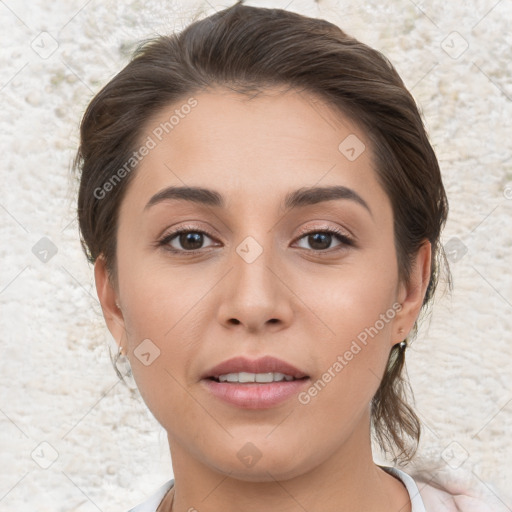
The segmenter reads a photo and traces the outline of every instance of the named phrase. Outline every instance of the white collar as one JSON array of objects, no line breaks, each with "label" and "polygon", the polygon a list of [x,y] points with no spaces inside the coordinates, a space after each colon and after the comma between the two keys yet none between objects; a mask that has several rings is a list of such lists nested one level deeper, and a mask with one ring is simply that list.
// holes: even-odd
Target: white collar
[{"label": "white collar", "polygon": [[[403,471],[394,467],[378,466],[384,470],[400,479],[404,484],[409,494],[411,503],[412,512],[426,512],[424,504],[416,483],[412,477]],[[171,479],[160,487],[156,492],[143,502],[128,511],[129,512],[155,512],[168,491],[171,489],[174,484],[174,479]]]}]

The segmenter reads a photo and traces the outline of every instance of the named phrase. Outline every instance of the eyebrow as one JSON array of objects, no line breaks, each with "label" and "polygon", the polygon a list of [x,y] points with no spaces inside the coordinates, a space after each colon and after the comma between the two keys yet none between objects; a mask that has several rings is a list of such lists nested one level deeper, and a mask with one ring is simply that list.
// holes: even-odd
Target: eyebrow
[{"label": "eyebrow", "polygon": [[[365,208],[373,218],[373,213],[365,200],[358,194],[354,190],[344,186],[326,186],[322,187],[304,187],[289,193],[286,195],[282,204],[285,209],[294,209],[316,204],[321,202],[341,199],[354,201]],[[155,205],[164,201],[175,200],[183,200],[212,207],[225,208],[226,202],[221,194],[214,190],[206,188],[193,186],[170,186],[153,195],[144,208],[146,210]]]}]

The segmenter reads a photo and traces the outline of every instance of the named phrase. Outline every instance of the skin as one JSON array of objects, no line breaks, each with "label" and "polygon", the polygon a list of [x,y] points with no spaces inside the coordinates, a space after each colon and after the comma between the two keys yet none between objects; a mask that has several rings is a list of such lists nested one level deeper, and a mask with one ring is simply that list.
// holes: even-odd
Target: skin
[{"label": "skin", "polygon": [[[137,385],[149,409],[167,431],[176,485],[158,509],[177,512],[260,511],[299,512],[410,511],[409,495],[402,483],[373,463],[370,440],[370,402],[379,385],[391,347],[405,338],[418,316],[429,279],[431,248],[427,240],[418,252],[409,285],[399,282],[393,235],[393,215],[390,200],[377,181],[370,146],[364,131],[309,94],[273,89],[250,100],[229,90],[215,89],[195,95],[198,105],[142,160],[122,202],[119,216],[117,257],[118,287],[109,281],[102,257],[95,264],[96,287],[108,328],[129,359]],[[253,359],[268,354],[290,362],[316,381],[350,346],[360,333],[398,302],[403,307],[339,373],[305,406],[294,397],[275,407],[259,410],[242,409],[225,403],[208,393],[200,383],[201,373],[230,357],[243,354]],[[287,211],[279,207],[286,193],[302,187],[340,185],[354,189],[369,205],[371,214],[354,200],[333,200]],[[215,189],[227,199],[225,210],[179,200],[165,201],[143,209],[153,195],[169,186],[195,185]],[[188,256],[178,237],[170,244],[182,254],[173,254],[155,243],[173,230],[189,224],[213,234],[204,236],[199,255]],[[315,233],[336,226],[356,241],[349,247],[333,237],[319,250],[300,229]],[[365,143],[367,149],[352,162],[337,147],[351,133]],[[133,353],[143,339],[151,339],[161,354],[147,367]],[[264,251],[249,264],[235,250],[248,235],[254,238]],[[236,453],[250,441],[262,456],[251,468],[242,463]],[[143,130],[141,141],[172,115],[177,105],[162,109]]]}]

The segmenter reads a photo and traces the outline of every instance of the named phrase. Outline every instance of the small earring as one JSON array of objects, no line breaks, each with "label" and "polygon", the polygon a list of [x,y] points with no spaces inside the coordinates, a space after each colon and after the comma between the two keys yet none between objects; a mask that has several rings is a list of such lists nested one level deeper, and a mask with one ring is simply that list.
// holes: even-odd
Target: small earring
[{"label": "small earring", "polygon": [[119,356],[125,356],[126,354],[124,347],[121,344],[119,347]]},{"label": "small earring", "polygon": [[[407,341],[406,339],[399,342],[399,348],[400,350],[404,350],[407,346]],[[404,330],[403,326],[402,328],[401,326],[398,331],[399,334],[403,334]]]}]

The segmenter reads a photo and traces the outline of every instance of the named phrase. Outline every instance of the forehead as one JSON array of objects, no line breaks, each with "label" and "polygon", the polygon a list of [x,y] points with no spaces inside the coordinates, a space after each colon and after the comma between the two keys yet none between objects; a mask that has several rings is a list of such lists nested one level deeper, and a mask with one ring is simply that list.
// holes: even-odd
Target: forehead
[{"label": "forehead", "polygon": [[148,201],[152,195],[165,187],[174,186],[200,186],[222,191],[228,208],[238,201],[244,204],[275,200],[282,204],[282,198],[292,190],[302,187],[341,185],[370,194],[384,194],[376,179],[369,141],[361,128],[315,96],[303,92],[272,90],[250,97],[220,88],[194,95],[162,109],[148,121],[142,131],[140,140],[152,142],[152,148],[139,164],[131,188],[135,188],[140,201]]}]

